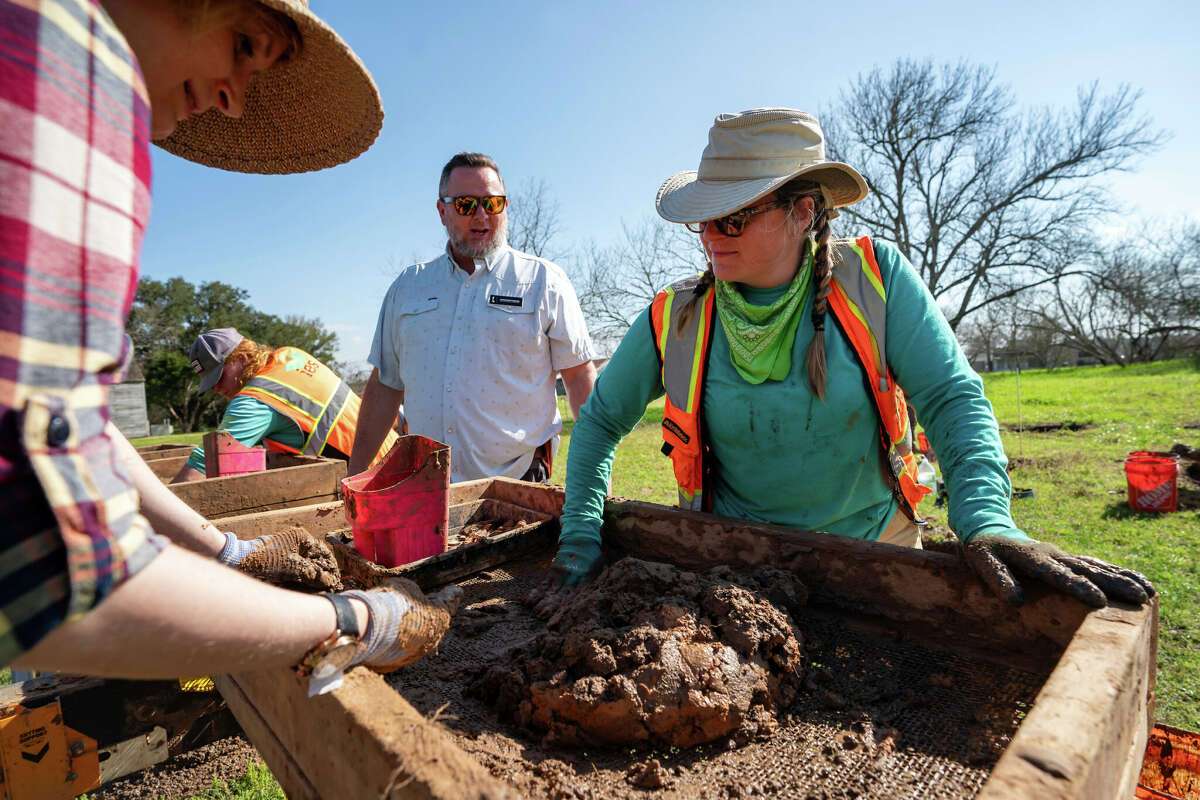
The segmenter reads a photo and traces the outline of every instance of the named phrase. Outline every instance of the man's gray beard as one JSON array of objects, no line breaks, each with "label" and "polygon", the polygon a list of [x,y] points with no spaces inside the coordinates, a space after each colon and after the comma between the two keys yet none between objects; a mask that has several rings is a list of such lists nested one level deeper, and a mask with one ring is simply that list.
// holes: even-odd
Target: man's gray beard
[{"label": "man's gray beard", "polygon": [[486,242],[480,245],[472,245],[458,239],[452,234],[448,233],[451,246],[454,252],[465,257],[475,259],[485,259],[494,253],[506,244],[507,220],[504,220],[501,224],[493,233],[491,238]]}]

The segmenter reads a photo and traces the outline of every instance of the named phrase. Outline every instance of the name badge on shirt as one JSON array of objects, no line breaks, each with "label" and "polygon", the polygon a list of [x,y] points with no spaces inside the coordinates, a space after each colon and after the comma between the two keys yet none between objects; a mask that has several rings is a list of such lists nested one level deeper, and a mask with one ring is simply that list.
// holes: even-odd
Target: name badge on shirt
[{"label": "name badge on shirt", "polygon": [[491,294],[489,300],[489,304],[516,307],[521,307],[523,303],[523,297],[509,296]]}]

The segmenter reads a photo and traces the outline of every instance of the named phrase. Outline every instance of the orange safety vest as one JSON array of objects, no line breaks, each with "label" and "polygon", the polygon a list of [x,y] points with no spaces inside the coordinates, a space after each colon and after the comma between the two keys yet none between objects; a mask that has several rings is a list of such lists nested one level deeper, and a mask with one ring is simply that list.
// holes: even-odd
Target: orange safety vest
[{"label": "orange safety vest", "polygon": [[[306,438],[301,448],[296,449],[270,439],[263,440],[271,451],[319,456],[327,445],[348,457],[352,450],[360,404],[359,396],[351,390],[348,384],[322,363],[304,351],[294,347],[283,347],[274,351],[265,368],[248,381],[239,393],[253,397],[288,417],[299,426]],[[398,436],[390,430],[372,464],[390,449]]]},{"label": "orange safety vest", "polygon": [[[869,236],[856,240],[838,240],[830,244],[836,249],[828,306],[837,325],[852,346],[864,370],[868,391],[875,403],[886,480],[903,512],[916,522],[922,522],[916,511],[917,502],[931,490],[917,482],[917,459],[913,450],[906,399],[886,362],[886,291]],[[666,400],[662,425],[663,452],[672,458],[681,508],[706,511],[712,509],[712,499],[705,490],[710,484],[711,454],[704,440],[701,414],[704,377],[713,327],[716,291],[712,287],[697,301],[682,331],[676,333],[682,310],[700,280],[698,275],[676,283],[659,293],[652,304],[650,318],[656,348],[660,357]]]}]

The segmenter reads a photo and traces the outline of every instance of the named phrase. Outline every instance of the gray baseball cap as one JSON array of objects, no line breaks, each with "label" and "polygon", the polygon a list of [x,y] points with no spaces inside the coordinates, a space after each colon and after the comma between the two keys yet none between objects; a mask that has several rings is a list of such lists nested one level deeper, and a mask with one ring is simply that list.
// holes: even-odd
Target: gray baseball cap
[{"label": "gray baseball cap", "polygon": [[244,338],[235,328],[221,328],[208,331],[200,335],[192,345],[189,351],[189,358],[194,371],[203,375],[197,391],[201,393],[211,390],[220,380],[225,360]]}]

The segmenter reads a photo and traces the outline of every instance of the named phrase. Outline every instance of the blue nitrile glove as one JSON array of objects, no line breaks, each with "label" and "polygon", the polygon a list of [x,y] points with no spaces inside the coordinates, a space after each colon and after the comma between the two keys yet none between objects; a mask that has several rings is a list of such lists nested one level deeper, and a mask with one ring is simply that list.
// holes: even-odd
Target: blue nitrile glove
[{"label": "blue nitrile glove", "polygon": [[586,582],[601,559],[601,548],[598,543],[586,541],[584,542],[560,542],[559,548],[553,563],[553,567],[557,573],[558,582],[563,585],[576,585]]}]

